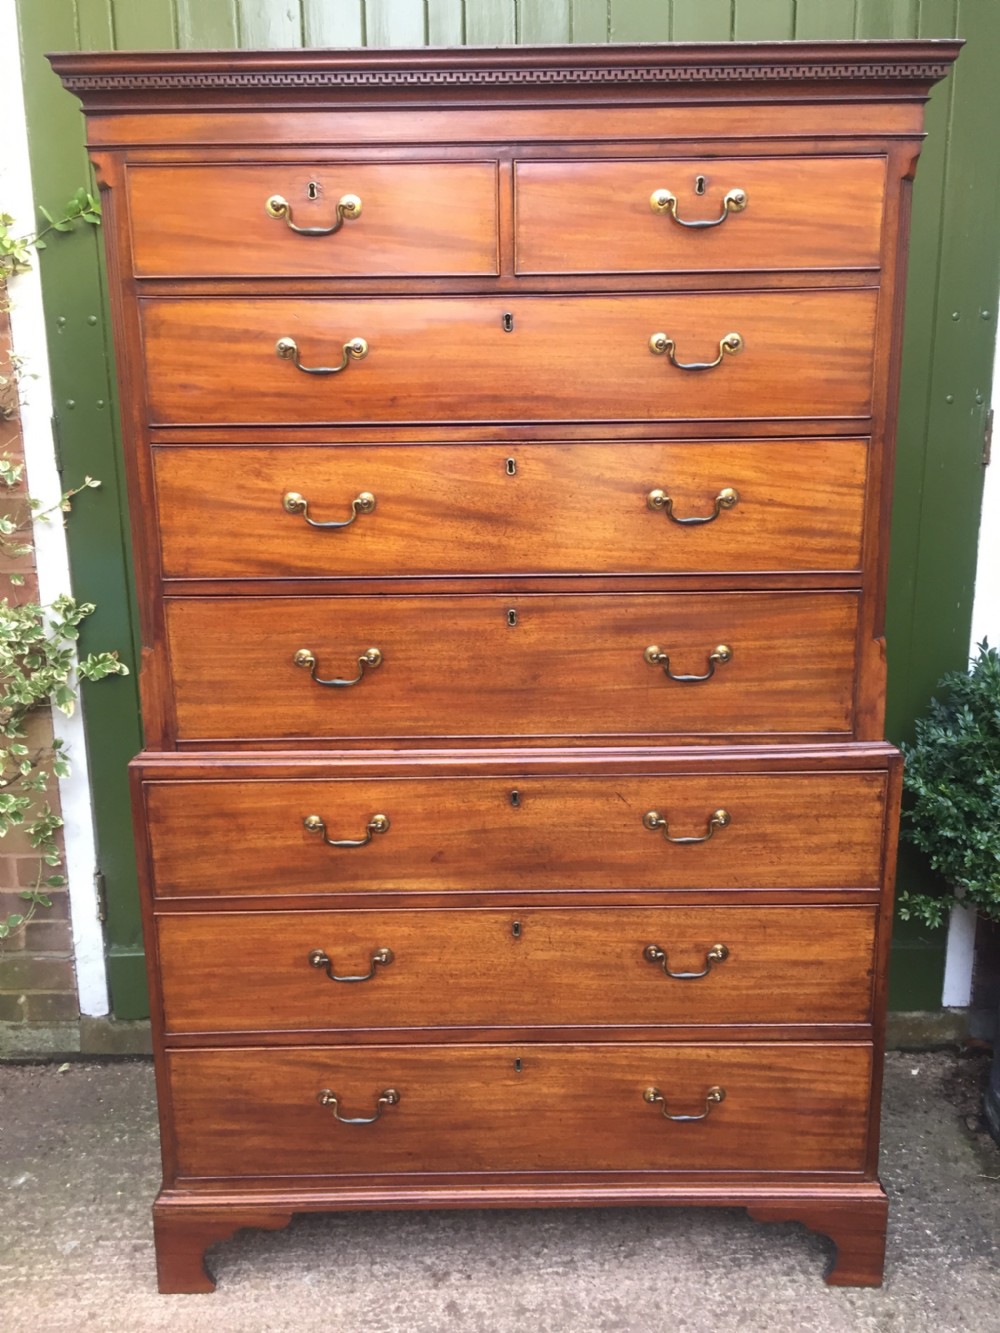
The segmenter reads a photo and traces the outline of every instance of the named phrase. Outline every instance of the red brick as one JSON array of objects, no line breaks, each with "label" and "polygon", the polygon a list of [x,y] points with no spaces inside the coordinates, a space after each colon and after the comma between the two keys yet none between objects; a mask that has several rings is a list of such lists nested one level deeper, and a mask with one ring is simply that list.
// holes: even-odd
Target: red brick
[{"label": "red brick", "polygon": [[25,1015],[26,1021],[36,1023],[65,1021],[78,1019],[80,1014],[78,1001],[75,993],[40,992],[27,994],[26,998]]},{"label": "red brick", "polygon": [[68,957],[37,957],[23,954],[0,954],[0,991],[8,992],[29,990],[75,992],[75,977],[72,959]]},{"label": "red brick", "polygon": [[69,953],[72,948],[72,936],[70,924],[67,920],[51,920],[46,913],[32,920],[24,929],[26,941],[25,948],[32,953]]}]

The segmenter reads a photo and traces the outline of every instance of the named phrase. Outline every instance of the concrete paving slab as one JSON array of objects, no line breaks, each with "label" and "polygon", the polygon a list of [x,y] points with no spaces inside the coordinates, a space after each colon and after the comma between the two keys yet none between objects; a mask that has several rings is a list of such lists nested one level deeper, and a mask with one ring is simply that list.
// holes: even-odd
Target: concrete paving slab
[{"label": "concrete paving slab", "polygon": [[212,1253],[219,1286],[214,1295],[162,1297],[156,1293],[149,1205],[157,1188],[159,1167],[152,1071],[148,1062],[0,1067],[0,1328],[6,1333],[155,1333],[286,1333],[674,1333],[784,1333],[1000,1333],[1000,1152],[981,1127],[978,1098],[985,1075],[984,1057],[896,1053],[888,1057],[882,1175],[892,1202],[886,1280],[881,1290],[830,1289],[821,1280],[829,1243],[794,1224],[759,1226],[737,1210],[581,1210],[341,1215],[297,1218],[284,1233],[242,1233]]}]

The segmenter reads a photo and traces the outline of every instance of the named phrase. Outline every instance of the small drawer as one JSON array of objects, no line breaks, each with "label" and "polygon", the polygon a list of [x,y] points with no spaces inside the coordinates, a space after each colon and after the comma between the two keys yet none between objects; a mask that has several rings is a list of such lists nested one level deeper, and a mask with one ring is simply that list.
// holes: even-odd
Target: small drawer
[{"label": "small drawer", "polygon": [[167,1034],[366,1029],[481,1028],[864,1023],[870,1019],[875,921],[873,907],[768,907],[426,910],[167,914],[157,918],[157,935]]},{"label": "small drawer", "polygon": [[[405,1173],[616,1171],[678,1172],[859,1172],[864,1168],[872,1059],[871,1047],[862,1044],[542,1045],[530,1043],[446,1048],[405,1046],[172,1051],[166,1055],[179,1177],[376,1176]],[[667,1120],[665,1114],[698,1118]]]},{"label": "small drawer", "polygon": [[[775,773],[716,771],[707,762],[704,771],[689,774],[592,776],[320,778],[309,775],[293,780],[235,777],[192,781],[154,780],[142,784],[153,894],[159,897],[405,892],[597,890],[874,889],[881,883],[887,776],[884,771]],[[729,823],[711,822],[716,811],[725,811]]]},{"label": "small drawer", "polygon": [[865,269],[879,267],[886,162],[883,157],[713,158],[519,162],[516,166],[516,272],[526,274],[714,272]]},{"label": "small drawer", "polygon": [[[496,162],[275,163],[267,165],[212,163],[183,166],[133,165],[127,175],[135,275],[141,277],[362,277],[495,275],[498,271]],[[328,234],[303,234],[293,228],[324,231]]]},{"label": "small drawer", "polygon": [[871,412],[876,289],[641,295],[459,297],[415,299],[141,298],[150,421],[156,425],[302,425],[570,421],[751,421],[759,419],[867,418]]},{"label": "small drawer", "polygon": [[869,443],[867,439],[823,440],[398,446],[163,448],[153,451],[164,571],[167,578],[250,578],[493,574],[859,571]]},{"label": "small drawer", "polygon": [[852,592],[775,592],[771,593],[583,594],[217,598],[170,599],[166,604],[167,635],[175,689],[177,734],[181,741],[265,740],[314,741],[355,738],[662,736],[850,735],[853,724],[858,595]]}]

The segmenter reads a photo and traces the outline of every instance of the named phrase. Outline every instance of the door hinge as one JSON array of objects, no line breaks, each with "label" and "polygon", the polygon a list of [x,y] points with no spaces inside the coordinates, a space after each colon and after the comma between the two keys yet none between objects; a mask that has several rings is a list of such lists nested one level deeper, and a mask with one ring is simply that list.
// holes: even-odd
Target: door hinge
[{"label": "door hinge", "polygon": [[108,916],[107,887],[104,873],[97,868],[94,875],[94,882],[96,891],[98,907],[98,918],[101,923],[106,923]]},{"label": "door hinge", "polygon": [[994,409],[992,407],[987,411],[985,420],[982,457],[982,465],[985,467],[990,464],[991,458],[992,443],[994,419]]},{"label": "door hinge", "polygon": [[62,480],[64,473],[64,464],[60,422],[57,415],[53,415],[51,419],[51,424],[53,443],[53,452],[58,475]]}]

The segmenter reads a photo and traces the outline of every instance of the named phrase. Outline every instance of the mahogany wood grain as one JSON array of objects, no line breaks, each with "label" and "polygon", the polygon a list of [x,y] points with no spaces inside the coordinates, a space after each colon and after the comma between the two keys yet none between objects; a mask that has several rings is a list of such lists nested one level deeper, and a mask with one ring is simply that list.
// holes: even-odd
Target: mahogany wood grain
[{"label": "mahogany wood grain", "polygon": [[231,1237],[240,1229],[281,1230],[290,1223],[292,1214],[273,1207],[245,1206],[239,1210],[186,1208],[182,1210],[153,1207],[153,1220],[159,1294],[197,1294],[214,1292],[217,1282],[205,1263],[205,1253],[212,1246]]},{"label": "mahogany wood grain", "polygon": [[[150,421],[157,424],[491,421],[825,418],[865,419],[871,411],[875,289],[636,296],[624,301],[609,295],[328,299],[146,297],[141,299]],[[649,350],[649,338],[658,331],[674,340],[679,362],[712,362],[725,335],[738,331],[745,345],[712,371],[685,372]],[[344,343],[359,336],[368,341],[369,355],[335,375],[308,375],[275,354],[276,341],[293,337],[306,367],[339,366]],[[504,314],[513,315],[513,332],[504,330]]]},{"label": "mahogany wood grain", "polygon": [[[144,792],[153,885],[157,896],[346,892],[592,889],[877,887],[881,880],[886,783],[885,773],[715,773],[709,767],[688,776],[606,777],[404,778],[346,780],[146,782]],[[731,815],[731,824],[700,845],[673,845],[643,825],[643,815],[653,808],[667,817],[672,836],[702,835],[712,812],[721,807]],[[302,825],[308,814],[319,814],[334,839],[361,838],[374,813],[387,814],[391,827],[360,848],[332,848]]]},{"label": "mahogany wood grain", "polygon": [[[204,599],[170,599],[165,605],[179,739],[516,736],[849,733],[852,726],[852,695],[858,600],[854,593],[554,595]],[[322,679],[353,679],[359,675],[358,657],[374,645],[383,661],[350,687],[323,687],[293,660],[300,649],[311,650]],[[720,645],[732,649],[732,659],[717,666],[711,678],[688,684],[666,677],[663,666],[645,661],[645,650],[654,645],[669,654],[673,673],[703,676],[710,670],[709,657]]]},{"label": "mahogany wood grain", "polygon": [[[167,1055],[177,1135],[179,1177],[346,1175],[420,1172],[473,1173],[494,1170],[498,1159],[511,1171],[633,1170],[666,1173],[673,1171],[860,1172],[866,1139],[871,1048],[863,1044],[574,1045],[528,1044],[485,1046],[174,1050]],[[398,1089],[399,1105],[387,1106],[374,1125],[338,1124],[316,1095],[326,1088],[339,1096],[341,1116],[370,1117],[383,1090]],[[724,1087],[726,1098],[698,1123],[673,1123],[664,1119],[660,1105],[644,1102],[643,1090],[659,1087],[672,1114],[700,1114],[710,1087]]]},{"label": "mahogany wood grain", "polygon": [[[832,269],[879,266],[885,162],[881,157],[755,158],[712,157],[637,160],[518,161],[516,165],[516,272],[523,274],[627,272]],[[734,188],[745,191],[747,205],[713,228],[688,228],[682,222],[715,220],[723,214],[723,197]],[[663,188],[675,195],[678,218],[652,212],[650,196]]]},{"label": "mahogany wood grain", "polygon": [[[870,1015],[876,913],[871,907],[584,909],[528,909],[514,910],[168,914],[157,920],[168,1034],[318,1029],[597,1026],[653,1027],[683,1024],[864,1023]],[[671,972],[709,972],[698,979],[672,979],[643,953],[652,944],[664,951]],[[367,981],[335,981],[309,958],[317,948],[325,953],[336,976],[374,975]],[[391,948],[391,962],[372,966],[371,957],[380,948]],[[728,952],[723,961],[707,962],[707,954],[720,942]]]},{"label": "mahogany wood grain", "polygon": [[[859,570],[869,445],[864,439],[819,440],[437,446],[425,445],[156,449],[154,459],[163,570],[167,578],[253,578],[540,573],[671,573]],[[343,521],[351,517],[351,502],[364,491],[375,495],[375,510],[358,516],[349,528],[319,531],[281,505],[289,492],[304,495],[313,521]],[[650,508],[646,497],[657,488],[669,493],[676,518],[708,517],[723,488],[736,489],[739,501],[708,524],[685,526]]]},{"label": "mahogany wood grain", "polygon": [[[316,162],[305,149],[293,160],[255,165],[134,165],[127,172],[135,270],[138,277],[175,276],[205,277],[246,276],[494,275],[498,272],[496,162]],[[329,236],[301,236],[265,211],[265,202],[273,195],[283,196],[292,208],[292,221],[300,227],[323,228],[337,223],[337,201],[346,193],[361,197],[362,213]]]},{"label": "mahogany wood grain", "polygon": [[888,1211],[888,1198],[883,1194],[878,1198],[827,1200],[821,1202],[787,1201],[755,1204],[748,1208],[749,1215],[759,1222],[799,1222],[811,1231],[826,1235],[835,1243],[835,1255],[824,1276],[828,1285],[858,1287],[880,1287],[883,1281]]}]

